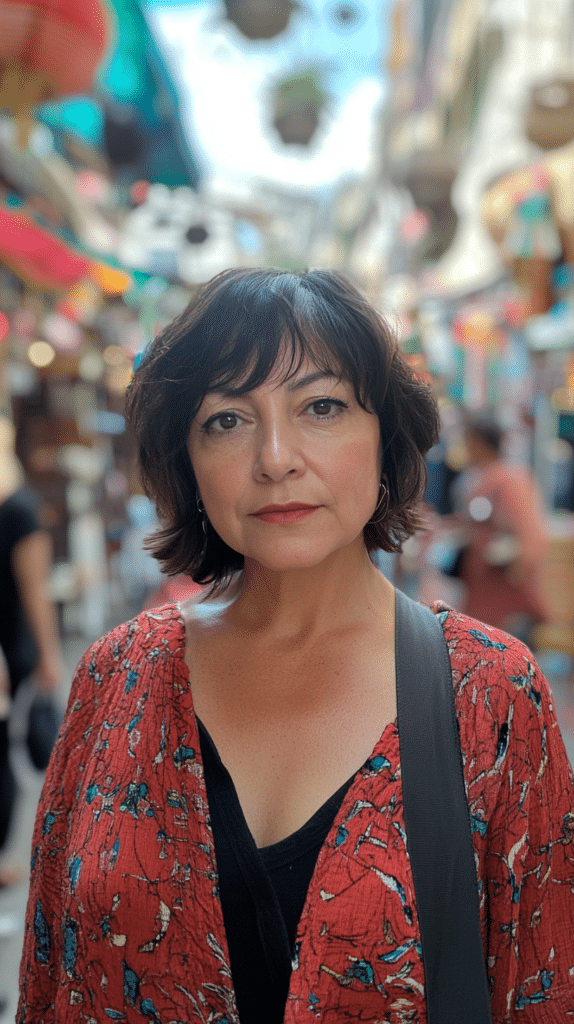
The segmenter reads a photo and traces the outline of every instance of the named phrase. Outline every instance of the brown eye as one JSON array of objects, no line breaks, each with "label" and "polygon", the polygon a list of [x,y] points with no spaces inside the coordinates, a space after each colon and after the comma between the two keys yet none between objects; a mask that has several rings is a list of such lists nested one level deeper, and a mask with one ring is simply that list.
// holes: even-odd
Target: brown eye
[{"label": "brown eye", "polygon": [[229,432],[235,429],[241,421],[239,415],[232,413],[221,413],[209,418],[203,427],[204,432],[214,434],[218,433]]},{"label": "brown eye", "polygon": [[233,414],[223,414],[217,418],[222,429],[227,430],[232,429],[236,426],[238,421],[237,417]]},{"label": "brown eye", "polygon": [[322,416],[329,415],[332,409],[333,402],[326,400],[320,400],[315,402],[314,402],[312,407],[315,415]]},{"label": "brown eye", "polygon": [[309,408],[313,416],[325,419],[332,418],[340,413],[343,409],[347,407],[345,403],[341,401],[332,399],[316,400],[310,404]]}]

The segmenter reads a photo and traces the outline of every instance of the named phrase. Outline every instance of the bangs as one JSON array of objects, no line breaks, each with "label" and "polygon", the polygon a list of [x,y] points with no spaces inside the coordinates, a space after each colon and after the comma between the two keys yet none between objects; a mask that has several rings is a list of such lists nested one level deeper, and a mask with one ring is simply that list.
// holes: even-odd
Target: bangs
[{"label": "bangs", "polygon": [[[381,351],[370,330],[349,318],[349,308],[339,312],[316,290],[308,286],[310,275],[303,279],[287,274],[270,280],[268,274],[255,295],[251,289],[249,304],[241,301],[241,295],[230,295],[230,291],[241,291],[241,280],[226,288],[219,310],[212,308],[208,326],[200,321],[196,328],[193,376],[199,388],[197,409],[206,393],[220,390],[231,396],[243,394],[260,386],[280,369],[277,383],[284,383],[298,374],[304,362],[308,360],[320,370],[346,380],[352,385],[357,399],[364,408],[369,406],[373,384],[380,374]],[[201,374],[202,364],[210,374]],[[370,348],[371,358],[364,358]]]}]

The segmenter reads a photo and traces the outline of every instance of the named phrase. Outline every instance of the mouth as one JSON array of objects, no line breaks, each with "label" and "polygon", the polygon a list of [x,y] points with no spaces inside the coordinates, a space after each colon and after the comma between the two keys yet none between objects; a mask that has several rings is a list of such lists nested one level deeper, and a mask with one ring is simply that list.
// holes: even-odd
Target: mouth
[{"label": "mouth", "polygon": [[252,513],[253,517],[265,522],[277,524],[285,524],[299,521],[316,511],[320,506],[297,502],[292,502],[281,505],[271,504],[263,507],[256,512]]}]

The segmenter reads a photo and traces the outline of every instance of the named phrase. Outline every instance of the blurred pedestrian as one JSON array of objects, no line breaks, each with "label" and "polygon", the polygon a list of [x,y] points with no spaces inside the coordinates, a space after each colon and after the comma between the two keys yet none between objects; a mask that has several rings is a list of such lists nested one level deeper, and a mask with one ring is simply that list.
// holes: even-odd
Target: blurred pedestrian
[{"label": "blurred pedestrian", "polygon": [[[410,369],[384,321],[345,277],[325,271],[232,270],[210,281],[181,316],[152,342],[131,383],[125,411],[137,439],[144,486],[157,506],[160,525],[149,546],[168,574],[185,573],[209,588],[188,602],[147,610],[98,641],[83,658],[74,677],[67,716],[50,765],[37,815],[18,1024],[55,1024],[67,1019],[262,1024],[353,1020],[399,1022],[427,1020],[424,953],[404,808],[403,717],[397,726],[396,638],[424,651],[421,691],[431,666],[422,619],[440,640],[445,690],[460,726],[459,778],[471,879],[470,904],[459,898],[458,845],[447,828],[438,844],[439,871],[455,857],[458,867],[442,872],[449,895],[466,916],[475,901],[478,960],[486,1000],[488,979],[494,1022],[563,1024],[572,1009],[572,964],[574,787],[547,683],[522,643],[440,605],[432,613],[399,594],[371,560],[372,550],[395,551],[420,525],[418,506],[425,483],[424,455],[438,439],[438,415],[432,392]],[[428,805],[428,765],[422,761],[416,787]],[[455,980],[464,1000],[470,978],[463,972],[442,987],[446,999]],[[419,624],[408,626],[407,607]]]},{"label": "blurred pedestrian", "polygon": [[[63,665],[57,629],[55,610],[48,594],[49,576],[52,560],[50,536],[38,520],[38,502],[33,492],[25,485],[23,473],[14,452],[14,430],[7,418],[0,418],[0,644],[7,667],[9,687],[2,697],[4,712],[0,720],[0,854],[7,841],[16,795],[16,784],[9,758],[9,706],[20,686],[27,680],[32,680],[38,693],[52,695],[63,679]],[[0,869],[0,886],[14,880],[18,873],[6,865]]]},{"label": "blurred pedestrian", "polygon": [[[10,682],[7,663],[3,653],[0,648],[0,808],[10,808],[15,798],[15,779],[9,763],[8,728],[8,720],[11,703],[10,698]],[[0,940],[10,937],[22,927],[23,921],[14,914],[7,912],[0,912]],[[0,890],[18,884],[23,876],[17,865],[11,866],[3,865],[0,869]],[[6,839],[9,815],[3,814],[0,818],[0,852]],[[0,989],[0,1017],[7,1007],[8,999]]]},{"label": "blurred pedestrian", "polygon": [[547,613],[542,591],[542,576],[548,543],[542,498],[535,478],[528,467],[512,464],[504,458],[503,449],[505,431],[491,412],[468,413],[465,422],[465,441],[470,469],[457,484],[459,505],[462,510],[467,533],[467,541],[460,564],[460,576],[467,588],[463,607],[466,614],[494,626],[503,628],[527,641],[534,626],[545,620]]}]

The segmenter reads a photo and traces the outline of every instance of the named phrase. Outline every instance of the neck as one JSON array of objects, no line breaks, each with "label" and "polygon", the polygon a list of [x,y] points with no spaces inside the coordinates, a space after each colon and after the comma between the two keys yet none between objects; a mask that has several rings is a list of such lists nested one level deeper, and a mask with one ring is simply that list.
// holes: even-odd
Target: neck
[{"label": "neck", "polygon": [[241,577],[237,584],[236,597],[232,602],[232,617],[238,628],[252,632],[265,633],[269,636],[302,642],[339,629],[364,626],[371,621],[380,621],[382,615],[394,616],[394,588],[373,564],[361,540],[355,549],[336,552],[317,566],[297,570],[281,571],[270,571],[257,562],[247,560]]}]

